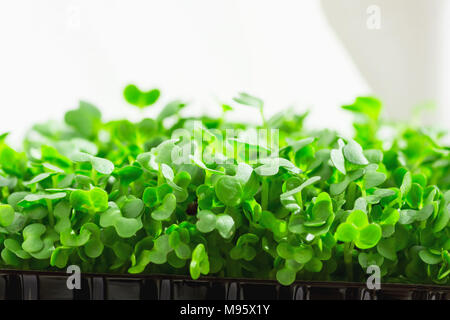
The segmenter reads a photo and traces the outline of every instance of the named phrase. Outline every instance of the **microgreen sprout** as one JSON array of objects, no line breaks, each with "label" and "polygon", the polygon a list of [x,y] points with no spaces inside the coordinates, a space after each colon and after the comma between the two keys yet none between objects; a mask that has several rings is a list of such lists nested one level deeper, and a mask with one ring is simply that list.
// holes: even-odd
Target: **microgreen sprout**
[{"label": "microgreen sprout", "polygon": [[[178,99],[165,104],[155,119],[103,121],[100,110],[83,100],[76,109],[67,112],[62,124],[36,124],[24,140],[24,150],[19,152],[8,146],[6,134],[0,136],[0,246],[2,267],[29,270],[60,270],[72,264],[79,265],[84,272],[149,273],[189,275],[194,279],[204,276],[275,279],[283,285],[289,285],[296,280],[364,281],[368,266],[377,265],[385,282],[433,283],[450,285],[450,149],[440,144],[439,136],[421,128],[400,125],[388,144],[379,140],[378,131],[386,124],[380,119],[381,102],[372,97],[360,97],[342,108],[356,115],[354,138],[345,138],[328,129],[311,131],[302,128],[307,113],[280,112],[266,120],[263,111],[263,100],[242,92],[233,101],[256,108],[262,119],[262,126],[227,121],[224,115],[234,111],[229,105],[219,104],[223,115],[219,118],[181,116],[180,112],[188,104]],[[142,109],[158,102],[160,92],[156,89],[145,92],[130,84],[124,91],[125,101]],[[271,141],[244,135],[255,130],[276,130],[276,135],[266,132]]]}]

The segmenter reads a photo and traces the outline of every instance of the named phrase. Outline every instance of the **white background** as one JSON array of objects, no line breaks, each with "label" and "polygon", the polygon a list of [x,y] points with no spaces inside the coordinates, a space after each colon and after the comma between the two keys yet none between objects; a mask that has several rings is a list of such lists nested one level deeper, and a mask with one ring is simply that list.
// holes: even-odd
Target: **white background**
[{"label": "white background", "polygon": [[[370,94],[371,91],[327,22],[318,0],[280,0],[274,1],[252,0],[160,0],[156,1],[120,0],[73,1],[63,0],[0,0],[0,132],[11,131],[16,141],[32,123],[61,118],[66,110],[76,107],[79,99],[90,101],[99,107],[107,119],[122,117],[135,119],[141,114],[123,101],[122,90],[127,83],[134,83],[146,90],[157,86],[163,92],[160,103],[147,112],[154,115],[166,101],[178,98],[185,99],[193,105],[184,112],[213,114],[220,110],[218,103],[227,102],[239,91],[245,91],[263,98],[269,115],[292,105],[300,111],[311,109],[310,126],[329,127],[345,130],[351,117],[338,108],[343,104],[351,103],[356,96]],[[244,106],[231,117],[253,121],[259,120]]]}]

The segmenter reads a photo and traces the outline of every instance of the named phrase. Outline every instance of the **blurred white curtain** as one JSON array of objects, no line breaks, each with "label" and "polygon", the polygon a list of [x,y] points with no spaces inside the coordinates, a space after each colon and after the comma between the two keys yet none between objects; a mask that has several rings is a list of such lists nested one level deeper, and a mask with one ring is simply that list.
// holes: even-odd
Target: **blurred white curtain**
[{"label": "blurred white curtain", "polygon": [[[322,0],[323,8],[330,23],[376,95],[382,98],[387,108],[387,115],[392,119],[409,119],[415,108],[421,105],[434,105],[436,109],[423,114],[422,122],[441,125],[450,130],[450,0]],[[373,18],[379,19],[378,29],[373,23]]]},{"label": "blurred white curtain", "polygon": [[[244,0],[95,0],[17,0],[0,2],[0,107],[3,112],[0,118],[0,131],[22,132],[34,122],[61,118],[65,110],[76,106],[78,99],[85,99],[99,106],[107,117],[138,117],[140,112],[126,105],[122,98],[122,88],[131,81],[145,88],[160,87],[162,91],[162,102],[175,98],[183,98],[192,102],[191,112],[215,112],[217,100],[227,102],[239,91],[247,91],[265,99],[268,115],[291,105],[297,105],[299,110],[312,109],[309,125],[347,129],[351,117],[340,110],[339,105],[351,102],[355,96],[371,92],[346,52],[325,20],[318,0]],[[234,118],[258,121],[249,108],[243,107],[234,113]],[[149,114],[158,112],[156,106]]]}]

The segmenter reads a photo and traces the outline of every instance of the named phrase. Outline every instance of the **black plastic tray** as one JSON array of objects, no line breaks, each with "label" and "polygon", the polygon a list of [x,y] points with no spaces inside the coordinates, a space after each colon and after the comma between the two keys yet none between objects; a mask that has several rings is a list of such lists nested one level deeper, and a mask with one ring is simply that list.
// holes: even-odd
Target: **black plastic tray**
[{"label": "black plastic tray", "polygon": [[195,280],[180,276],[152,275],[81,274],[81,289],[68,290],[66,283],[69,274],[61,272],[45,272],[6,270],[0,270],[0,300],[148,300],[450,300],[450,287],[423,285],[395,284],[381,284],[381,290],[368,290],[365,284],[342,282],[303,282],[299,281],[287,287],[279,284],[275,281],[265,280],[217,278],[207,277]]}]

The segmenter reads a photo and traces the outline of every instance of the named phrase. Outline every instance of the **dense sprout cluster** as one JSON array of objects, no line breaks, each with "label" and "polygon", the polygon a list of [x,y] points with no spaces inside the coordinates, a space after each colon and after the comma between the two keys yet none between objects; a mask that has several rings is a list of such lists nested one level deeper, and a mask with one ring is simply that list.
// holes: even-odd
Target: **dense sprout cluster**
[{"label": "dense sprout cluster", "polygon": [[[17,152],[5,143],[6,133],[0,139],[0,246],[2,268],[56,270],[77,264],[83,272],[190,274],[195,280],[202,275],[275,279],[287,286],[297,279],[364,281],[368,266],[379,265],[383,281],[449,284],[450,264],[450,149],[439,144],[441,133],[397,125],[389,139],[379,140],[381,104],[378,100],[368,97],[357,98],[353,104],[342,107],[356,115],[354,139],[346,139],[331,130],[309,131],[302,128],[306,114],[280,113],[266,120],[261,99],[242,93],[234,101],[260,112],[263,122],[259,129],[276,129],[276,144],[248,139],[249,124],[227,122],[225,114],[233,109],[224,104],[222,117],[181,117],[179,113],[186,105],[181,101],[173,101],[166,105],[155,119],[146,118],[136,123],[125,120],[103,122],[100,111],[89,103],[81,102],[78,108],[67,112],[63,123],[50,122],[33,126],[24,142],[24,151]],[[160,95],[158,90],[143,92],[135,86],[128,86],[124,91],[127,102],[142,108],[155,103]],[[179,134],[180,129],[195,133],[191,136]],[[234,136],[225,135],[232,130]]]}]

